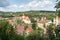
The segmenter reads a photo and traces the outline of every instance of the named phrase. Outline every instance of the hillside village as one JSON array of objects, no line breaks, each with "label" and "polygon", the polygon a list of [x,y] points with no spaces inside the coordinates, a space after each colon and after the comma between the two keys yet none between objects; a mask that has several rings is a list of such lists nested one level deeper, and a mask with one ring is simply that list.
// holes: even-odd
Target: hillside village
[{"label": "hillside village", "polygon": [[[32,18],[28,16],[26,16],[23,12],[22,16],[15,16],[11,18],[13,19],[6,18],[6,19],[9,23],[10,24],[12,25],[15,30],[17,34],[26,35],[30,34],[29,33],[34,31],[35,30],[42,29],[44,32],[45,35],[47,33],[47,29],[49,25],[54,24],[55,26],[60,25],[60,19],[57,15],[54,19],[53,17],[53,20],[48,20],[46,16],[41,17],[41,19],[38,17],[32,17]],[[31,26],[35,23],[36,26],[35,29]],[[1,17],[0,17],[0,19],[5,19]],[[32,20],[33,18],[34,22],[33,24]]]},{"label": "hillside village", "polygon": [[0,40],[60,40],[60,0],[0,0]]}]

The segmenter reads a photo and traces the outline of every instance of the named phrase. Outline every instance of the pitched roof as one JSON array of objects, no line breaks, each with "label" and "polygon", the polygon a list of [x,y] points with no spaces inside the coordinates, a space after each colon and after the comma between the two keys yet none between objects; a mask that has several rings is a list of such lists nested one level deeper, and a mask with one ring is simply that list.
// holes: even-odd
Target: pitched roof
[{"label": "pitched roof", "polygon": [[12,24],[15,22],[12,20],[8,20],[9,23]]},{"label": "pitched roof", "polygon": [[28,27],[25,31],[25,32],[29,32],[33,31],[32,27]]},{"label": "pitched roof", "polygon": [[24,26],[20,24],[19,23],[16,27],[16,33],[18,34],[22,33],[23,35],[24,30]]}]

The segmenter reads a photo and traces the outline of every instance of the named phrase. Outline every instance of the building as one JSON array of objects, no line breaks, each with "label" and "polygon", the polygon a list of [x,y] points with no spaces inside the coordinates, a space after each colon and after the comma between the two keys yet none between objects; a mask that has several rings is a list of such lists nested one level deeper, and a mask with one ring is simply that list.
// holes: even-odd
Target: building
[{"label": "building", "polygon": [[26,36],[27,35],[31,32],[33,31],[32,27],[28,27],[25,31]]},{"label": "building", "polygon": [[30,19],[27,15],[26,17],[24,14],[20,17],[20,20],[24,21],[24,23],[29,24],[31,23]]},{"label": "building", "polygon": [[40,27],[45,27],[49,26],[52,22],[53,21],[49,20],[44,16],[43,16],[40,21],[37,22],[37,26]]},{"label": "building", "polygon": [[45,16],[43,16],[40,21],[37,22],[37,27],[38,25],[37,29],[40,28],[44,30],[44,34],[48,31],[46,29],[52,22],[52,21],[47,19]]},{"label": "building", "polygon": [[53,23],[57,25],[55,26],[60,25],[60,19],[57,15],[56,18],[53,19]]},{"label": "building", "polygon": [[14,23],[14,21],[10,19],[8,20],[9,24],[13,25]]},{"label": "building", "polygon": [[19,24],[17,25],[15,30],[17,34],[19,34],[24,35],[24,31],[25,31],[24,29],[24,25]]}]

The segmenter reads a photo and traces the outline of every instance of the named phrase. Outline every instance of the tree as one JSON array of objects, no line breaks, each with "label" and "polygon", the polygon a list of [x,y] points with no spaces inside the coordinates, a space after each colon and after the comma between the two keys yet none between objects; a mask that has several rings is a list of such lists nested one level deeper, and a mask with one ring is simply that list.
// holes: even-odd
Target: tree
[{"label": "tree", "polygon": [[55,36],[54,33],[55,35],[54,31],[55,33],[54,29],[55,31],[54,27],[56,27],[52,24],[50,24],[47,29],[48,36],[50,40],[55,40]]},{"label": "tree", "polygon": [[60,40],[60,25],[58,25],[55,29],[56,36],[56,40]]},{"label": "tree", "polygon": [[43,37],[40,35],[41,33],[37,31],[34,31],[30,33],[26,38],[26,40],[43,40]]},{"label": "tree", "polygon": [[18,24],[16,25],[20,24],[23,24],[24,22],[18,19],[16,23]]},{"label": "tree", "polygon": [[60,17],[60,0],[56,5],[55,7],[57,12],[58,12],[58,16]]},{"label": "tree", "polygon": [[36,27],[36,21],[32,18],[31,17],[32,27],[35,31]]},{"label": "tree", "polygon": [[16,34],[14,29],[12,25],[11,25],[5,20],[0,20],[0,40],[24,40],[24,36],[18,35]]},{"label": "tree", "polygon": [[13,27],[5,20],[0,20],[0,39],[3,40],[9,40],[8,37],[8,32],[12,31],[10,29]]}]

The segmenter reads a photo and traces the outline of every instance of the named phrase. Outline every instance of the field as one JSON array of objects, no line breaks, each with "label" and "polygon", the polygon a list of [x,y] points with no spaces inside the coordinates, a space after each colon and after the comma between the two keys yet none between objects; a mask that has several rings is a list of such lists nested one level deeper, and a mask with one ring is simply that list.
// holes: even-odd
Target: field
[{"label": "field", "polygon": [[32,16],[41,16],[39,17],[44,16],[48,16],[46,17],[51,16],[52,17],[53,16],[54,17],[58,14],[54,11],[32,11],[20,12],[1,12],[0,10],[0,16],[5,17],[3,18],[9,17],[13,17],[15,14],[15,16],[19,16],[23,14],[24,12],[25,15]]}]

